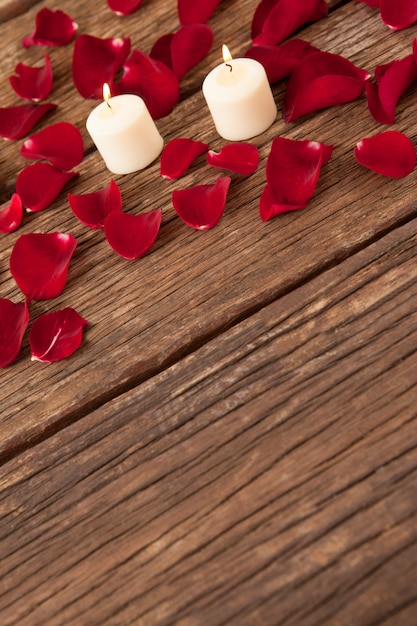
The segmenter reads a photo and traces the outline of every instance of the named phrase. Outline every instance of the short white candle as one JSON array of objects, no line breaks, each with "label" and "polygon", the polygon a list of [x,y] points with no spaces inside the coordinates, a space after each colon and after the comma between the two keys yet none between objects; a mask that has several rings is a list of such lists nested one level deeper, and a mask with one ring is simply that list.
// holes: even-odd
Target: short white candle
[{"label": "short white candle", "polygon": [[264,67],[258,61],[248,58],[242,58],[232,59],[226,46],[223,46],[224,63],[216,67],[208,74],[203,83],[202,90],[218,133],[225,139],[232,141],[239,141],[251,138],[265,131],[274,121],[278,113]]},{"label": "short white candle", "polygon": [[159,156],[163,147],[163,140],[142,98],[132,94],[125,94],[111,97],[107,84],[103,88],[103,95],[105,100],[94,109],[87,118],[86,127],[108,169],[115,174],[127,174],[145,168]]}]

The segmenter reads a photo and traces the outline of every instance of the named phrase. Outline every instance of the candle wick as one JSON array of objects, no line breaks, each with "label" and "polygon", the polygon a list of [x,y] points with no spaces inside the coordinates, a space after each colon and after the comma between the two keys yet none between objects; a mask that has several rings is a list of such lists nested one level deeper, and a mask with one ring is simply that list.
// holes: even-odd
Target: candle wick
[{"label": "candle wick", "polygon": [[232,72],[232,68],[233,69],[231,64],[228,63],[224,64],[229,68],[230,72]]},{"label": "candle wick", "polygon": [[111,109],[112,108],[110,104],[108,98],[106,101],[107,106]]}]

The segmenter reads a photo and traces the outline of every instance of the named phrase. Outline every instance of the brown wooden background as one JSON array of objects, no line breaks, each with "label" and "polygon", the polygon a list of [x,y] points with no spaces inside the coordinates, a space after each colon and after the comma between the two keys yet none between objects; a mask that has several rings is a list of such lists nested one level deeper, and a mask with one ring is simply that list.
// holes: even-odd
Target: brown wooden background
[{"label": "brown wooden background", "polygon": [[[415,173],[402,180],[385,179],[360,167],[352,156],[356,141],[384,129],[368,113],[365,99],[316,113],[287,126],[279,115],[273,127],[254,140],[263,160],[253,177],[233,176],[225,214],[215,229],[199,234],[178,220],[169,201],[173,189],[214,181],[220,172],[206,166],[202,156],[181,181],[171,182],[159,178],[159,162],[134,175],[114,177],[122,191],[124,206],[129,212],[163,208],[163,226],[153,251],[138,262],[125,261],[112,252],[101,233],[86,229],[70,212],[66,193],[86,193],[105,187],[111,178],[85,132],[85,119],[95,103],[83,100],[71,83],[71,45],[50,50],[55,85],[49,100],[59,105],[36,129],[57,121],[72,121],[83,133],[87,153],[75,178],[49,209],[27,217],[18,232],[0,236],[0,298],[22,299],[7,266],[16,237],[28,232],[72,232],[79,240],[64,293],[54,301],[31,304],[31,316],[70,305],[90,321],[82,346],[70,359],[54,364],[31,362],[27,335],[18,361],[0,372],[0,616],[2,625],[178,624],[183,625],[416,625],[417,356],[417,190]],[[37,11],[44,6],[63,9],[79,23],[79,32],[104,37],[131,36],[133,46],[148,52],[158,36],[179,28],[174,0],[145,0],[137,13],[120,19],[104,3],[14,1],[0,2],[3,59],[0,83],[0,107],[20,103],[8,83],[16,63],[40,64],[45,48],[22,49],[21,40],[32,31]],[[157,124],[166,141],[183,136],[208,142],[214,150],[225,144],[215,132],[201,93],[202,79],[219,60],[220,45],[225,41],[237,57],[250,46],[250,24],[257,0],[223,0],[209,23],[216,35],[211,53],[181,83],[181,103]],[[265,180],[265,162],[273,138],[277,135],[334,143],[334,155],[324,170],[309,208],[262,224],[257,205]],[[332,1],[329,17],[297,33],[321,49],[341,54],[367,70],[410,53],[417,27],[392,34],[375,11],[356,1]],[[8,202],[18,173],[25,165],[18,142],[3,142],[0,157],[0,201]],[[395,127],[417,143],[416,89],[413,85],[399,103]],[[280,113],[285,86],[283,81],[273,87]]]}]

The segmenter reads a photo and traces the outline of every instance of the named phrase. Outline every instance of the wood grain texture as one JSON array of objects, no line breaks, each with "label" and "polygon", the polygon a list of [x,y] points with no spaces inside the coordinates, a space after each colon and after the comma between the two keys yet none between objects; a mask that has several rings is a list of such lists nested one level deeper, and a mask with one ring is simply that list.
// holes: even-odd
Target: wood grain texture
[{"label": "wood grain texture", "polygon": [[416,526],[417,448],[416,420],[417,380],[417,223],[416,219],[242,322],[172,367],[0,468],[0,610],[3,626],[120,624],[205,626],[226,625],[369,626],[379,624],[414,626],[417,606],[415,575],[417,561]]},{"label": "wood grain texture", "polygon": [[[71,85],[71,46],[51,51],[55,80],[52,98],[60,107],[42,125],[61,120],[73,121],[84,133],[88,154],[79,168],[80,174],[47,212],[26,217],[22,229],[0,239],[0,273],[1,297],[21,298],[7,267],[11,250],[19,234],[34,231],[71,231],[80,241],[70,268],[68,284],[62,296],[51,302],[34,304],[31,308],[32,320],[42,312],[73,305],[90,323],[82,348],[69,360],[48,366],[30,362],[27,336],[18,362],[1,372],[0,389],[2,419],[0,425],[0,456],[4,459],[86,414],[91,410],[156,373],[217,334],[329,267],[415,215],[415,173],[401,181],[384,180],[354,163],[353,146],[362,137],[381,130],[367,112],[365,99],[316,114],[287,127],[280,117],[267,133],[255,139],[263,158],[257,174],[246,179],[234,175],[225,215],[219,225],[208,233],[195,233],[176,218],[170,202],[172,189],[214,181],[220,172],[209,170],[201,157],[184,179],[175,184],[160,180],[158,163],[130,177],[115,177],[122,190],[125,209],[134,212],[163,207],[164,217],[160,236],[152,253],[137,263],[126,262],[112,254],[101,233],[87,231],[70,212],[65,192],[82,193],[105,187],[111,178],[85,135],[84,120],[94,104],[82,100]],[[323,172],[309,209],[263,224],[258,217],[258,200],[265,181],[265,161],[273,138],[278,134],[295,138],[310,138],[336,144],[334,156]],[[353,1],[334,10],[327,19],[307,27],[300,34],[322,49],[344,54],[365,68],[405,55],[410,50],[413,32],[388,33],[376,11]],[[221,40],[231,39],[238,54],[248,48],[250,20],[257,2],[231,0],[221,4],[210,22],[215,34],[215,44],[207,59],[197,67],[183,83],[183,99],[170,116],[157,123],[167,141],[178,135],[208,141],[214,149],[221,147],[203,103],[199,85],[209,68],[217,63]],[[131,36],[132,44],[148,51],[157,35],[178,28],[174,2],[169,7],[161,0],[145,2],[138,13],[121,20],[106,10],[92,12],[88,3],[73,4],[65,0],[59,5],[77,20],[81,31],[103,36]],[[41,59],[43,50],[29,49],[22,58],[21,37],[29,33],[40,4],[0,28],[9,52],[9,68],[0,79],[0,101],[4,107],[17,102],[8,85],[8,77],[19,60],[32,64]],[[7,143],[0,155],[4,198],[12,191],[17,171],[24,166],[18,142]],[[415,113],[415,92],[412,88],[401,101],[396,127],[414,137],[417,131]],[[281,109],[284,85],[279,83],[273,90]],[[239,13],[239,29],[232,16]]]}]

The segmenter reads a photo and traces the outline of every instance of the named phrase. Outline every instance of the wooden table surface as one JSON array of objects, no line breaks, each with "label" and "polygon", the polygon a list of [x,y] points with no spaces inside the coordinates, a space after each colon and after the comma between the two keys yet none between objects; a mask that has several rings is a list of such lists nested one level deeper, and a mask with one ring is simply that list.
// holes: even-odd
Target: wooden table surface
[{"label": "wooden table surface", "polygon": [[[18,360],[0,373],[0,623],[5,625],[260,625],[415,626],[417,622],[417,173],[398,180],[381,177],[356,163],[352,150],[358,140],[384,130],[368,113],[365,97],[285,124],[281,116],[285,80],[272,87],[280,115],[270,129],[254,139],[262,159],[256,174],[248,177],[233,175],[225,213],[218,225],[205,233],[188,228],[175,214],[171,202],[172,190],[215,181],[219,174],[200,157],[181,181],[166,181],[159,176],[159,162],[133,175],[113,176],[122,191],[124,209],[133,213],[162,207],[164,223],[152,252],[136,262],[123,260],[110,249],[101,231],[86,229],[69,210],[67,193],[89,193],[107,186],[112,178],[85,132],[85,118],[96,103],[82,99],[71,82],[72,44],[50,50],[55,83],[49,100],[59,105],[35,129],[60,121],[70,121],[82,131],[86,150],[79,172],[47,211],[26,216],[18,232],[0,235],[0,298],[23,299],[9,271],[9,255],[18,236],[31,232],[70,232],[79,240],[64,292],[55,300],[30,304],[31,318],[70,305],[89,321],[81,347],[70,358],[51,365],[31,361],[27,333]],[[79,24],[79,32],[104,37],[131,36],[132,46],[148,52],[157,37],[179,28],[175,0],[147,0],[132,16],[118,17],[105,4],[63,0],[58,3],[4,0],[0,4],[2,51],[0,107],[21,103],[8,82],[18,61],[32,66],[42,61],[45,48],[22,48],[21,39],[32,32],[37,11],[44,6],[63,9]],[[239,56],[250,46],[250,24],[258,0],[223,0],[209,22],[214,32],[214,48],[181,82],[181,100],[170,115],[156,122],[166,142],[178,136],[204,141],[217,151],[225,144],[215,131],[201,92],[202,79],[217,62],[223,41]],[[328,17],[296,33],[322,50],[341,54],[372,73],[376,65],[410,54],[417,27],[391,33],[376,11],[357,1],[330,1]],[[334,154],[322,173],[309,207],[262,223],[258,213],[259,197],[265,183],[265,162],[274,136],[334,143]],[[19,154],[22,141],[2,142],[0,198],[4,206],[13,192],[17,174],[27,163]],[[417,142],[417,86],[412,86],[400,100],[394,127]]]}]

